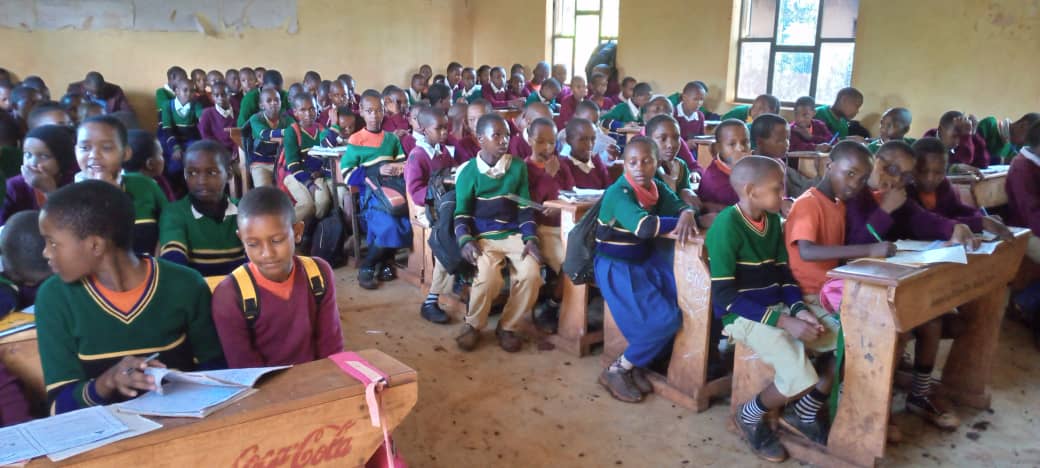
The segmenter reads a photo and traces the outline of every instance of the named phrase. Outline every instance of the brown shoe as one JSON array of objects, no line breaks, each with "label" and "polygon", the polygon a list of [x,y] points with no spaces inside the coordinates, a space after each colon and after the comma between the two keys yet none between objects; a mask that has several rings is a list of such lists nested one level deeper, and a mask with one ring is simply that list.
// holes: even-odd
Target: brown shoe
[{"label": "brown shoe", "polygon": [[644,369],[639,367],[634,367],[631,372],[632,381],[638,390],[643,394],[648,394],[653,393],[653,387],[646,374],[648,372]]},{"label": "brown shoe", "polygon": [[468,352],[474,350],[477,346],[480,336],[479,332],[469,324],[464,324],[460,335],[456,337],[456,343],[460,350]]},{"label": "brown shoe", "polygon": [[643,395],[632,380],[631,371],[613,370],[609,367],[601,373],[598,382],[616,399],[624,402],[635,403],[643,401]]},{"label": "brown shoe", "polygon": [[522,350],[523,340],[512,331],[500,330],[497,333],[500,346],[505,352],[514,353]]}]

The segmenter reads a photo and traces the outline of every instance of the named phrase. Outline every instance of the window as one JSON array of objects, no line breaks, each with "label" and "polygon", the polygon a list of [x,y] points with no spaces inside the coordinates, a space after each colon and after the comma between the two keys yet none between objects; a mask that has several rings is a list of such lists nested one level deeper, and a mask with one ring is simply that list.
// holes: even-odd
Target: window
[{"label": "window", "polygon": [[791,104],[800,96],[813,95],[819,103],[831,103],[839,89],[849,86],[851,82],[855,34],[859,0],[742,0],[736,83],[736,97],[738,101],[748,102],[761,94],[772,94],[786,104]]},{"label": "window", "polygon": [[554,0],[552,64],[566,64],[571,75],[585,77],[585,67],[589,59],[599,44],[617,40],[618,32],[619,0]]}]

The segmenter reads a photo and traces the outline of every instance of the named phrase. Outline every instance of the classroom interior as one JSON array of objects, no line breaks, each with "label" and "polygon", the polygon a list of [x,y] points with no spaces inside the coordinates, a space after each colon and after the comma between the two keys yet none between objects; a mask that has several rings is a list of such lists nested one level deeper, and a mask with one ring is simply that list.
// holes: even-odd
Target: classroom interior
[{"label": "classroom interior", "polygon": [[[393,433],[398,449],[411,466],[449,467],[486,466],[771,466],[749,453],[741,439],[729,430],[729,398],[718,399],[700,414],[655,394],[638,406],[617,402],[595,382],[603,364],[598,346],[591,356],[577,357],[535,340],[513,355],[487,343],[472,353],[458,353],[454,340],[458,327],[434,325],[419,318],[422,291],[404,280],[388,283],[375,292],[358,287],[356,266],[346,266],[335,271],[346,349],[379,349],[418,371],[418,403]],[[523,64],[528,67],[552,57],[552,0],[401,0],[378,2],[354,0],[307,0],[298,2],[299,31],[253,30],[214,33],[0,29],[4,68],[45,77],[54,90],[94,69],[124,89],[144,128],[155,128],[154,90],[165,82],[164,71],[171,65],[210,70],[259,65],[282,71],[288,84],[300,80],[307,69],[332,77],[347,71],[357,81],[359,91],[392,83],[404,87],[420,64],[429,63],[438,74],[452,60],[470,66]],[[882,112],[891,107],[907,107],[914,112],[911,136],[936,126],[941,114],[954,108],[980,116],[1017,116],[1040,108],[1040,74],[1031,68],[1040,54],[1040,1],[860,0],[851,85],[862,91],[865,100],[857,120],[875,133]],[[963,423],[956,432],[943,433],[902,412],[901,393],[893,398],[894,418],[908,437],[898,445],[889,445],[880,466],[1034,466],[1040,464],[1035,432],[1040,414],[1040,366],[1030,333],[1022,324],[1005,318],[992,372],[990,410],[957,409]],[[721,113],[734,106],[739,0],[620,0],[617,61],[621,76],[633,75],[665,95],[678,91],[690,80],[703,80],[711,90],[704,106]],[[951,344],[944,342],[939,361],[941,367]]]}]

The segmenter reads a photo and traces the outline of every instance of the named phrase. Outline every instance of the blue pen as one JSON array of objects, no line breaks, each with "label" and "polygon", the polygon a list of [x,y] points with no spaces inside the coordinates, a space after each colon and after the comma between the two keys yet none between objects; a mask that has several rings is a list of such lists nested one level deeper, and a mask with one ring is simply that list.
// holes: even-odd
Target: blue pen
[{"label": "blue pen", "polygon": [[837,134],[836,132],[832,137],[828,144],[831,145],[833,145],[837,140],[839,136],[838,132]]},{"label": "blue pen", "polygon": [[985,217],[989,217],[990,216],[985,208],[986,207],[980,207],[981,212],[982,212]]}]

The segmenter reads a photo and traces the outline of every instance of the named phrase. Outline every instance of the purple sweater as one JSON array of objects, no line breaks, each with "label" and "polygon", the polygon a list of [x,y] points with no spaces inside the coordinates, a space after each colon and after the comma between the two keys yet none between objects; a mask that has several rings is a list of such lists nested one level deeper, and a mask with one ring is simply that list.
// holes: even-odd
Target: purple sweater
[{"label": "purple sweater", "polygon": [[561,158],[561,165],[567,165],[571,174],[574,188],[597,189],[606,190],[612,183],[607,169],[599,156],[591,156],[590,159],[593,165],[592,170],[587,173],[577,167],[574,160],[570,157],[565,157]]},{"label": "purple sweater", "polygon": [[421,146],[417,146],[409,152],[404,171],[404,176],[407,191],[411,195],[413,203],[418,206],[424,206],[430,176],[440,170],[458,165],[458,160],[449,155],[445,147],[441,145],[439,153],[431,157],[427,150]]},{"label": "purple sweater", "polygon": [[[936,200],[936,207],[930,211],[938,214],[946,218],[952,219],[959,223],[965,224],[970,227],[973,232],[980,232],[983,230],[982,221],[983,215],[979,209],[963,204],[960,200],[956,191],[948,180],[944,180],[935,190]],[[921,204],[920,192],[912,185],[907,187],[908,197]]]},{"label": "purple sweater", "polygon": [[[989,153],[984,139],[978,134],[965,135],[954,149],[949,158],[949,163],[952,164],[956,163],[967,164],[980,168],[986,168],[989,164]],[[925,132],[924,137],[937,137],[937,129],[933,128]]]},{"label": "purple sweater", "polygon": [[237,121],[233,112],[231,116],[226,118],[221,115],[215,107],[209,107],[204,110],[199,120],[198,127],[200,134],[203,139],[210,139],[218,141],[233,154],[235,153],[235,146],[227,129],[236,127]]},{"label": "purple sweater", "polygon": [[[1040,165],[1028,159],[1024,154],[1020,153],[1012,159],[1006,183],[1006,190],[1008,197],[1008,224],[1014,226],[1027,227],[1031,229],[1035,235],[1040,235]],[[1028,150],[1023,148],[1023,153]]]},{"label": "purple sweater", "polygon": [[704,170],[698,190],[698,195],[703,202],[710,202],[728,206],[735,204],[739,201],[739,197],[731,185],[728,171],[723,170],[720,164],[719,160],[715,160]]},{"label": "purple sweater", "polygon": [[4,224],[13,215],[21,211],[36,210],[40,208],[36,198],[35,191],[24,179],[21,174],[6,180],[6,193],[0,213],[0,225]]},{"label": "purple sweater", "polygon": [[[568,164],[564,164],[564,158],[560,158],[560,167],[555,176],[551,176],[544,168],[539,166],[530,159],[526,161],[528,172],[529,189],[531,200],[537,203],[559,199],[559,190],[571,190],[574,186],[574,181]],[[535,209],[535,220],[538,225],[542,226],[559,227],[561,222],[559,214],[550,217]]]},{"label": "purple sweater", "polygon": [[877,241],[866,226],[870,224],[882,239],[892,241],[903,239],[932,240],[946,240],[950,238],[956,221],[924,209],[915,199],[908,197],[904,205],[890,214],[881,209],[871,190],[863,190],[859,195],[846,202],[846,245],[873,243]]},{"label": "purple sweater", "polygon": [[526,132],[520,132],[520,133],[512,136],[509,143],[509,148],[508,150],[510,154],[516,157],[524,159],[528,158],[532,153],[532,148],[525,139]]},{"label": "purple sweater", "polygon": [[829,142],[833,135],[824,122],[813,118],[812,125],[811,139],[807,140],[799,133],[795,129],[796,123],[792,122],[790,125],[791,128],[789,144],[789,151],[815,151],[816,145]]}]

